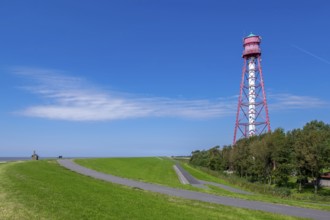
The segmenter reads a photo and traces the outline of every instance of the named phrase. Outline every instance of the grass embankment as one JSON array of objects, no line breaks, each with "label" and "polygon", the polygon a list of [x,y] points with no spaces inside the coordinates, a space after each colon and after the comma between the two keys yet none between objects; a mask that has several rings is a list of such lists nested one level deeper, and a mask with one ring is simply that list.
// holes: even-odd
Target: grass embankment
[{"label": "grass embankment", "polygon": [[16,162],[0,164],[0,219],[94,219],[275,219],[297,219],[299,218],[290,217],[258,211],[230,207],[201,202],[191,201],[130,188],[121,186],[90,178],[70,171],[58,165],[56,161],[30,161],[28,162]]},{"label": "grass embankment", "polygon": [[[229,192],[225,190],[212,186],[208,186],[212,189],[212,191],[220,195],[228,196],[238,198],[249,200],[261,201],[289,205],[323,210],[330,211],[330,203],[327,201],[318,200],[318,199],[312,196],[310,197],[307,196],[297,199],[296,196],[286,197],[282,198],[277,196],[273,196],[268,194],[264,194],[261,192],[257,192],[255,191],[253,195],[246,195]],[[210,181],[220,183],[226,185],[244,190],[248,190],[246,188],[242,187],[243,183],[242,184],[239,182],[244,180],[235,180],[236,184],[231,183],[230,181],[225,179],[222,175],[220,175],[216,172],[209,171],[207,172],[203,169],[196,167],[191,166],[187,163],[183,163],[182,166],[192,175],[196,178],[207,181]],[[252,185],[248,188],[254,187],[252,183],[249,184]]]},{"label": "grass embankment", "polygon": [[[317,209],[326,210],[330,211],[330,205],[314,204],[314,201],[307,200],[307,201],[288,198],[282,198],[270,195],[259,193],[255,193],[252,195],[245,195],[231,192],[221,188],[209,185],[207,189],[203,189],[181,184],[178,179],[173,168],[175,161],[169,158],[164,158],[148,157],[146,158],[115,158],[81,159],[74,161],[79,164],[94,170],[127,178],[164,185],[198,191],[213,194],[256,201],[261,201],[294,206]],[[192,175],[198,179],[215,182],[230,186],[238,189],[247,190],[235,184],[233,184],[219,176],[214,176],[198,168],[194,168],[187,163],[182,163],[182,166]]]},{"label": "grass embankment", "polygon": [[145,182],[157,183],[158,184],[176,187],[181,187],[182,185],[179,180],[173,168],[175,162],[169,158],[163,157],[147,157],[143,158],[108,158],[86,159],[76,159],[75,161],[76,163],[88,168],[105,173],[110,174],[121,177],[133,179]]}]

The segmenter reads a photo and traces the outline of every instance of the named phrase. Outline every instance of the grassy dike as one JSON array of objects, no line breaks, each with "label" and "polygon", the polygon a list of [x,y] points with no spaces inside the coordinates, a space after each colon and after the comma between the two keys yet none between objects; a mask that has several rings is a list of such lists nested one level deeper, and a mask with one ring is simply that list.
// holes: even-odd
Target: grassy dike
[{"label": "grassy dike", "polygon": [[[330,204],[328,201],[324,201],[313,198],[306,197],[305,199],[301,198],[301,199],[294,198],[288,197],[290,198],[281,198],[277,196],[274,196],[267,194],[254,193],[253,195],[245,195],[234,193],[229,192],[225,190],[222,190],[216,187],[208,186],[213,190],[210,192],[221,195],[244,199],[249,200],[261,201],[294,206],[330,211]],[[205,172],[201,169],[197,167],[193,167],[187,163],[183,163],[182,165],[190,174],[199,179],[209,181],[215,182],[246,190],[246,189],[240,187],[232,184],[225,180],[215,176],[209,174]]]},{"label": "grassy dike", "polygon": [[[173,159],[164,157],[161,158],[157,157],[147,157],[145,158],[108,158],[86,159],[81,159],[75,160],[76,163],[94,170],[118,176],[141,181],[155,183],[168,186],[187,189],[197,191],[224,196],[226,196],[248,200],[259,201],[309,208],[330,211],[330,204],[316,203],[315,201],[307,200],[308,201],[286,198],[282,198],[274,196],[256,193],[252,195],[245,195],[231,192],[218,187],[210,186],[206,189],[202,189],[190,186],[191,185],[182,185],[179,181],[173,169],[175,162]],[[197,168],[192,167],[187,163],[182,163],[182,166],[192,175],[198,179],[215,182],[242,189],[241,188],[231,184],[225,180],[211,175]]]},{"label": "grassy dike", "polygon": [[165,157],[142,157],[140,158],[108,158],[86,159],[76,159],[75,161],[76,163],[94,170],[113,175],[126,178],[147,182],[176,187],[183,187],[179,180],[173,168],[175,161]]},{"label": "grassy dike", "polygon": [[77,174],[59,166],[56,161],[30,161],[26,162],[13,162],[4,164],[0,164],[0,219],[275,219],[299,219],[297,218],[250,210],[187,200],[161,195],[127,187],[116,185]]}]

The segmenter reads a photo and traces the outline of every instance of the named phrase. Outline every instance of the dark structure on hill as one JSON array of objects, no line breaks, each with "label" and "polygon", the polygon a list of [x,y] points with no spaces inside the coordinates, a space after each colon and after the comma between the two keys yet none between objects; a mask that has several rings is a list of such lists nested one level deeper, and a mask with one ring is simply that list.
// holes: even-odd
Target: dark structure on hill
[{"label": "dark structure on hill", "polygon": [[32,157],[31,155],[32,160],[39,160],[39,155],[35,153],[37,152],[34,150],[33,153]]}]

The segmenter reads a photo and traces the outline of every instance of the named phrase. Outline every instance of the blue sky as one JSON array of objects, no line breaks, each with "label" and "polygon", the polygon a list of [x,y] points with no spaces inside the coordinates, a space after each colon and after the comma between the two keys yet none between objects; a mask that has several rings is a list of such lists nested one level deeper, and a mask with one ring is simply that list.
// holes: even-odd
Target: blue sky
[{"label": "blue sky", "polygon": [[0,13],[0,92],[1,96],[0,121],[0,156],[30,156],[35,149],[40,156],[122,156],[189,155],[194,149],[207,149],[213,146],[231,144],[233,137],[237,101],[243,61],[241,57],[243,38],[252,32],[262,36],[262,65],[272,129],[281,127],[287,130],[301,127],[307,122],[315,119],[330,123],[330,100],[329,96],[330,76],[330,13],[330,4],[327,0],[305,1],[257,1],[250,2],[244,1],[143,0],[93,1],[82,0],[29,1],[10,0],[1,2]]}]

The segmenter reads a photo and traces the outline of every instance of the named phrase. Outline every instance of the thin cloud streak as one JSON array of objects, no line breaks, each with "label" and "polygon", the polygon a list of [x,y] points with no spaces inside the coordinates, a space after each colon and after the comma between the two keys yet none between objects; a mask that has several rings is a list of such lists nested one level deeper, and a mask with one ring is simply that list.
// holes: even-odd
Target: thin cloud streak
[{"label": "thin cloud streak", "polygon": [[[237,96],[233,96],[226,98],[190,100],[159,97],[144,97],[110,91],[101,90],[91,85],[81,78],[75,77],[69,77],[60,73],[57,71],[27,68],[21,68],[14,71],[16,73],[32,80],[34,86],[23,87],[24,89],[45,99],[47,104],[34,105],[17,112],[19,115],[57,120],[76,121],[104,121],[152,117],[169,117],[199,119],[205,119],[225,117],[234,117],[237,109]],[[274,94],[269,97],[270,105],[269,104],[270,111],[281,111],[285,109],[302,109],[323,107],[327,104],[318,98],[288,94]]]},{"label": "thin cloud streak", "polygon": [[46,99],[49,104],[38,105],[29,107],[17,113],[25,116],[64,120],[75,121],[98,121],[148,117],[172,117],[201,119],[227,116],[233,114],[235,104],[235,100],[222,100],[218,99],[214,100],[188,100],[168,98],[156,97],[147,98],[141,97],[132,97],[132,95],[119,93],[110,91],[103,91],[92,87],[82,79],[60,75],[55,71],[36,69],[20,69],[14,71],[18,74],[36,81],[37,85],[23,88],[30,92],[38,95]]},{"label": "thin cloud streak", "polygon": [[315,54],[308,51],[296,45],[290,45],[293,47],[304,53],[313,57],[325,63],[330,64],[330,61],[327,60],[319,56],[315,55]]},{"label": "thin cloud streak", "polygon": [[289,94],[273,94],[269,96],[270,103],[269,104],[269,108],[273,111],[278,111],[294,109],[310,109],[321,108],[325,108],[330,107],[328,103],[318,98],[309,96],[300,96]]}]

